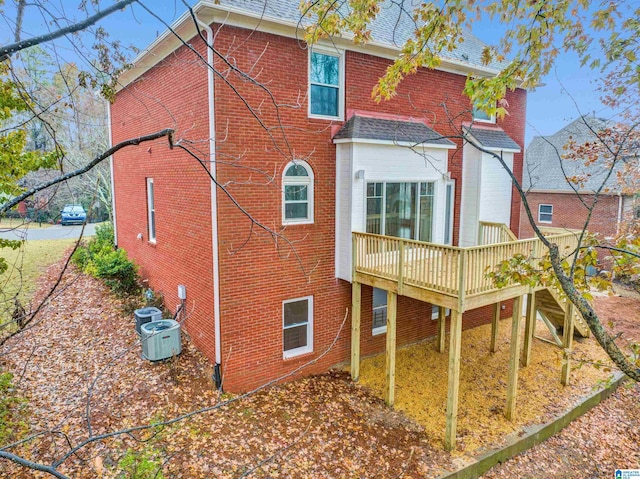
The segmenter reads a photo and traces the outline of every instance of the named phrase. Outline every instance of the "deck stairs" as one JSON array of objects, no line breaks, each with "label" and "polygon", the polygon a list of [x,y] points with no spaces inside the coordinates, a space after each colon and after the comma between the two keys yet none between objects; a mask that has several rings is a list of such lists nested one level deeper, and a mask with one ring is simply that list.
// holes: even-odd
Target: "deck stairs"
[{"label": "deck stairs", "polygon": [[[551,288],[547,288],[536,292],[535,297],[535,305],[537,312],[541,315],[547,326],[552,325],[556,330],[563,327],[564,323],[564,317],[567,306],[567,300],[562,298],[559,294]],[[590,333],[589,327],[579,312],[574,307],[574,334],[581,337],[589,337]]]}]

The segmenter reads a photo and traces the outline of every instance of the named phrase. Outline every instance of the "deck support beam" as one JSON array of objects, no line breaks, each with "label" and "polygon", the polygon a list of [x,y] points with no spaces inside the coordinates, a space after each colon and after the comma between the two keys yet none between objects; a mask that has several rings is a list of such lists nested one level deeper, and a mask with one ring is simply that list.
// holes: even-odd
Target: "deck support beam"
[{"label": "deck support beam", "polygon": [[361,303],[361,283],[353,281],[352,286],[351,337],[351,377],[353,381],[358,381],[360,369],[360,337]]},{"label": "deck support beam", "polygon": [[563,385],[570,385],[571,357],[574,328],[574,306],[571,301],[567,300],[564,318],[563,333],[562,341],[563,353],[561,383]]},{"label": "deck support beam", "polygon": [[436,348],[439,353],[443,353],[445,349],[446,331],[446,308],[440,305],[438,310],[437,337],[437,341]]},{"label": "deck support beam", "polygon": [[516,406],[517,388],[521,340],[520,329],[522,313],[522,295],[514,298],[512,318],[512,325],[510,351],[510,357],[508,378],[506,400],[505,417],[510,421],[514,420],[516,415]]},{"label": "deck support beam", "polygon": [[448,372],[448,393],[446,414],[445,449],[449,451],[455,449],[458,408],[458,401],[460,370],[461,344],[462,324],[462,314],[455,310],[451,310],[450,329],[450,342]]},{"label": "deck support beam", "polygon": [[388,406],[394,406],[395,378],[396,339],[397,296],[395,292],[388,291],[387,296],[387,320],[386,343],[386,380],[385,401]]},{"label": "deck support beam", "polygon": [[536,321],[535,292],[527,294],[527,303],[526,314],[525,331],[522,365],[524,367],[530,366],[532,345],[535,332]]},{"label": "deck support beam", "polygon": [[498,331],[501,311],[501,302],[496,302],[493,306],[493,312],[491,328],[491,335],[490,352],[494,354],[497,350]]}]

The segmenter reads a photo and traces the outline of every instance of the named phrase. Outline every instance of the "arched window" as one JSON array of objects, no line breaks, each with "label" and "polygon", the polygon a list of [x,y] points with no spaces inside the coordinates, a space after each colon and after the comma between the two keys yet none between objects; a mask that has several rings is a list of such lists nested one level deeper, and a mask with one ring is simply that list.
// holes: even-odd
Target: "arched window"
[{"label": "arched window", "polygon": [[313,205],[314,191],[314,183],[313,172],[310,166],[305,162],[301,160],[295,160],[287,165],[284,170],[282,194],[283,202],[283,224],[302,224],[313,223],[314,203]]}]

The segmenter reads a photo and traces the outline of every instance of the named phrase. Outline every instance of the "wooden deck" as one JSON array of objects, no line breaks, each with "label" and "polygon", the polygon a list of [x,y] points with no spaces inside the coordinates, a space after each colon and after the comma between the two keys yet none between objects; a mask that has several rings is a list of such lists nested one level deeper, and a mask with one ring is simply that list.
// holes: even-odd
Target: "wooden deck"
[{"label": "wooden deck", "polygon": [[[464,248],[364,233],[353,233],[353,281],[375,287],[462,312],[520,296],[532,292],[530,287],[514,283],[501,288],[497,287],[487,273],[502,262],[520,254],[530,259],[533,265],[548,251],[538,238],[505,242]],[[562,232],[546,236],[549,240],[557,244],[562,252],[570,255],[575,249],[578,240],[573,232]]]},{"label": "wooden deck", "polygon": [[[386,401],[391,407],[394,403],[397,302],[399,294],[440,306],[438,319],[436,349],[444,353],[446,328],[445,307],[451,310],[449,337],[448,395],[446,415],[445,449],[455,449],[461,349],[462,315],[464,311],[493,304],[491,352],[495,352],[501,301],[514,299],[509,371],[507,382],[505,415],[510,421],[515,417],[518,373],[520,364],[524,367],[530,364],[531,346],[534,337],[537,308],[536,291],[541,289],[514,283],[498,288],[487,273],[502,262],[520,253],[534,265],[547,253],[547,249],[538,238],[518,240],[506,226],[494,223],[481,223],[479,238],[480,246],[464,248],[364,233],[353,233],[352,288],[351,374],[354,381],[359,379],[360,352],[361,283],[387,290],[386,371]],[[570,382],[570,357],[575,318],[574,308],[568,303],[562,306],[563,335],[562,339],[563,361],[561,376],[562,385]],[[549,241],[558,245],[560,252],[568,256],[575,254],[578,239],[574,231],[549,230],[544,233]],[[522,299],[527,294],[527,307],[524,340],[521,348],[520,326],[522,318]]]}]

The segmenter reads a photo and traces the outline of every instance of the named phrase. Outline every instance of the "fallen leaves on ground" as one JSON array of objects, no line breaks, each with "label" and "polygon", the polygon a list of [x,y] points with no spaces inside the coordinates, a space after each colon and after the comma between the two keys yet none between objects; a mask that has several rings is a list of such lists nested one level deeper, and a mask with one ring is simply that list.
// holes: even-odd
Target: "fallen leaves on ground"
[{"label": "fallen leaves on ground", "polygon": [[[320,478],[361,477],[365,478],[435,477],[456,468],[457,460],[442,450],[444,405],[428,409],[446,396],[446,355],[428,353],[415,358],[410,372],[398,369],[398,399],[409,387],[401,382],[405,372],[421,393],[420,402],[435,420],[432,428],[419,424],[401,411],[390,409],[367,388],[352,383],[344,372],[334,372],[274,386],[204,414],[167,426],[93,443],[65,461],[60,470],[73,478],[126,477],[134,467],[156,467],[167,478],[214,478],[265,477]],[[121,304],[100,283],[73,270],[67,272],[61,289],[30,330],[11,340],[0,352],[0,367],[13,372],[19,393],[29,399],[30,432],[52,431],[10,450],[46,464],[68,452],[67,438],[74,445],[88,437],[88,423],[94,435],[142,424],[157,423],[200,408],[213,406],[231,397],[214,392],[209,362],[187,342],[179,358],[155,364],[141,359],[132,317],[121,314]],[[461,384],[470,383],[461,398],[460,433],[463,445],[470,446],[480,436],[492,433],[493,424],[501,424],[506,374],[500,365],[502,352],[509,349],[505,341],[501,345],[501,353],[488,357],[487,335],[482,330],[465,332]],[[638,398],[630,392],[621,403],[612,402],[605,415],[624,407],[626,416],[605,435],[601,434],[603,418],[589,420],[590,412],[578,433],[588,436],[602,435],[602,440],[557,439],[562,446],[586,462],[591,456],[608,464],[615,464],[612,453],[619,441],[626,441],[624,425],[637,432]],[[545,348],[536,340],[533,358],[551,358],[548,366],[533,365],[522,370],[518,413],[524,417],[528,396],[535,396],[536,382],[551,385],[546,395],[551,404],[534,402],[537,413],[552,414],[565,408],[573,399],[590,391],[591,386],[577,381],[565,399],[558,384],[559,360],[553,347]],[[49,477],[2,461],[0,465],[0,476],[16,478]],[[506,462],[493,477],[526,477],[517,473],[521,459]],[[41,296],[56,278],[59,264],[42,277]],[[415,369],[430,371],[438,387],[428,390],[430,379],[412,375]],[[483,375],[483,370],[497,386],[474,382]],[[632,458],[629,441],[620,449]],[[497,369],[481,368],[495,360]],[[550,368],[549,379],[539,369]],[[445,366],[445,377],[437,371]],[[504,335],[509,328],[501,322]],[[573,376],[579,378],[586,366]],[[503,433],[494,436],[499,443]]]}]

